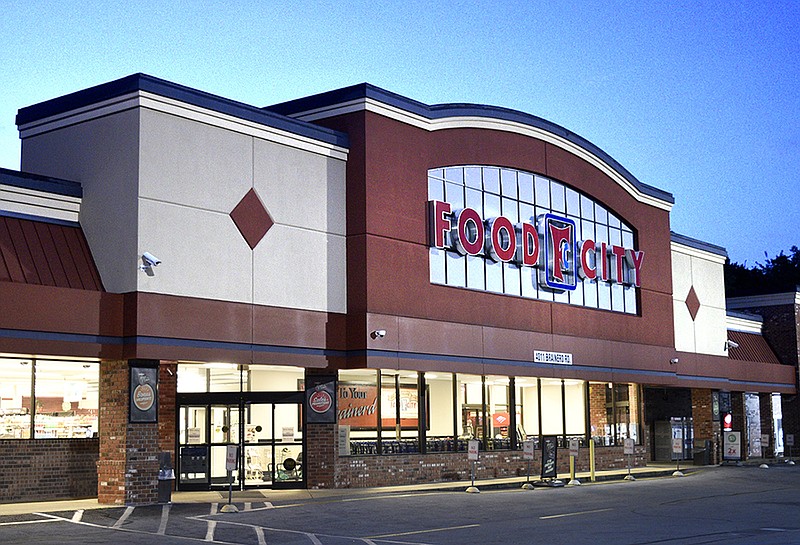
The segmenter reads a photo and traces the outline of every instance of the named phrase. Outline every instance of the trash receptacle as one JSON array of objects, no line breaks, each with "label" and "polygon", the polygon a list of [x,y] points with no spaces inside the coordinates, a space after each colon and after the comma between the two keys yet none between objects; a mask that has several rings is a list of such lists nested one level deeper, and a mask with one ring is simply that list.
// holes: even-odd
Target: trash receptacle
[{"label": "trash receptacle", "polygon": [[163,452],[159,454],[158,492],[158,503],[170,503],[173,484],[175,478],[175,474],[171,462],[171,457],[169,452]]},{"label": "trash receptacle", "polygon": [[706,448],[698,449],[693,450],[693,465],[698,466],[707,465],[711,465],[711,449],[712,449],[710,441],[705,441],[704,446]]}]

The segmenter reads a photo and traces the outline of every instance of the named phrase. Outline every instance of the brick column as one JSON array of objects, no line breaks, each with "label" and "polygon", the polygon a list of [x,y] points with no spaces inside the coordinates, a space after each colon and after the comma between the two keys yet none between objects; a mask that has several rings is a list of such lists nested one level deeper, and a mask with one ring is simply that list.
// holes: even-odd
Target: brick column
[{"label": "brick column", "polygon": [[158,473],[159,423],[129,423],[129,397],[130,367],[128,361],[103,361],[100,365],[99,394],[99,425],[98,496],[98,503],[122,504],[155,503],[158,498],[157,477]]},{"label": "brick column", "polygon": [[177,390],[177,363],[161,361],[159,368],[158,404],[158,422],[159,448],[160,452],[169,452],[174,468],[176,464],[175,454],[177,422],[177,402],[176,398]]},{"label": "brick column", "polygon": [[589,383],[589,399],[590,425],[592,430],[591,437],[605,437],[606,433],[605,426],[608,425],[606,403],[606,395],[607,383]]},{"label": "brick column", "polygon": [[[311,423],[307,422],[304,433],[306,445],[305,450],[306,459],[304,469],[308,489],[336,488],[336,464],[338,460],[337,441],[338,423]],[[306,372],[306,384],[311,384],[316,376],[331,376],[337,372],[321,369],[314,369],[308,368]]]},{"label": "brick column", "polygon": [[[712,391],[709,389],[691,389],[694,444],[694,448],[703,448],[706,440],[711,441],[711,452],[716,454],[716,447],[715,443],[717,438],[714,432],[714,424],[712,400]],[[713,463],[715,460],[709,460]]]}]

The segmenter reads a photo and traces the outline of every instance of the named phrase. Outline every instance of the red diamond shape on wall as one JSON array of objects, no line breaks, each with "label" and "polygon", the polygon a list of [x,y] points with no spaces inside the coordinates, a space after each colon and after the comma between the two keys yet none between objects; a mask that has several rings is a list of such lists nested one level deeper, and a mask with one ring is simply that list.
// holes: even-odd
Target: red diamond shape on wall
[{"label": "red diamond shape on wall", "polygon": [[255,191],[252,187],[231,212],[230,216],[239,231],[251,249],[254,249],[268,231],[275,224]]},{"label": "red diamond shape on wall", "polygon": [[700,307],[700,303],[696,293],[692,285],[687,296],[685,303],[690,313],[692,320],[694,321],[698,312]]}]

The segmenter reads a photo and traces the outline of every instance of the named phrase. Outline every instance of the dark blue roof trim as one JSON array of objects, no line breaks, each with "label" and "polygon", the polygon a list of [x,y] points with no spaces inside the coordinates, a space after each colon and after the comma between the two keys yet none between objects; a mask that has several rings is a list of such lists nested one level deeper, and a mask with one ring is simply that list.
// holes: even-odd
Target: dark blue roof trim
[{"label": "dark blue roof trim", "polygon": [[82,195],[82,188],[80,183],[23,172],[0,168],[0,185],[7,185],[61,195],[80,198]]},{"label": "dark blue roof trim", "polygon": [[601,159],[618,172],[640,191],[645,194],[669,203],[674,204],[674,197],[670,193],[641,182],[614,159],[601,149],[582,137],[554,123],[526,113],[506,108],[474,104],[448,104],[428,105],[366,83],[356,85],[266,107],[266,110],[286,115],[290,115],[335,105],[355,100],[369,98],[429,119],[453,117],[479,116],[516,122],[542,129],[557,135],[585,149]]},{"label": "dark blue roof trim", "polygon": [[716,254],[724,257],[728,257],[727,250],[723,247],[719,246],[683,235],[671,231],[671,241],[678,243],[700,250]]},{"label": "dark blue roof trim", "polygon": [[16,117],[16,122],[18,126],[139,91],[144,91],[229,115],[345,148],[349,147],[349,140],[346,134],[291,118],[259,108],[180,85],[141,73],[131,75],[126,77],[20,109]]}]

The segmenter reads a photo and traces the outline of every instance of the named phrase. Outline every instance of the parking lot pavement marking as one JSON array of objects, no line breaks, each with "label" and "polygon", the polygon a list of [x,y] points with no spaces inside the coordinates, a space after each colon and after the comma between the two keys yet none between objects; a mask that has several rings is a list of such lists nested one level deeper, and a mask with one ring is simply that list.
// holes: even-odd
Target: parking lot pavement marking
[{"label": "parking lot pavement marking", "polygon": [[606,508],[604,509],[600,509],[585,511],[552,515],[539,517],[540,520],[544,520],[560,518],[590,514],[609,511],[614,510],[611,508]]},{"label": "parking lot pavement marking", "polygon": [[311,541],[314,545],[322,545],[322,543],[314,534],[310,533],[305,533],[305,534]]},{"label": "parking lot pavement marking", "polygon": [[265,502],[265,508],[270,509],[274,508],[274,505],[270,502]]},{"label": "parking lot pavement marking", "polygon": [[252,510],[252,502],[245,502],[244,505],[244,511],[248,511]]},{"label": "parking lot pavement marking", "polygon": [[77,510],[74,514],[71,520],[73,522],[80,522],[82,519],[84,512],[84,510]]},{"label": "parking lot pavement marking", "polygon": [[125,511],[122,515],[114,524],[112,528],[116,529],[120,528],[123,524],[133,512],[135,508],[134,506],[128,506]]},{"label": "parking lot pavement marking", "polygon": [[217,523],[216,521],[208,521],[208,525],[207,532],[205,537],[205,541],[214,541],[214,536],[215,530]]},{"label": "parking lot pavement marking", "polygon": [[170,504],[166,504],[162,506],[162,511],[160,524],[158,529],[157,534],[161,535],[165,535],[167,525],[169,516],[170,508]]},{"label": "parking lot pavement marking", "polygon": [[[42,520],[19,521],[13,522],[6,522],[0,523],[0,526],[14,526],[19,525],[34,524],[54,522],[58,522],[63,520],[57,519],[44,519]],[[39,515],[43,515],[39,513],[33,513]]]},{"label": "parking lot pavement marking", "polygon": [[255,526],[255,531],[259,545],[266,545],[266,542],[264,533],[263,528],[257,526],[256,528]]},{"label": "parking lot pavement marking", "polygon": [[389,537],[396,537],[410,535],[445,531],[472,528],[479,527],[479,524],[472,524],[468,525],[438,528],[423,530],[395,533],[369,536],[363,539],[377,539]]}]

